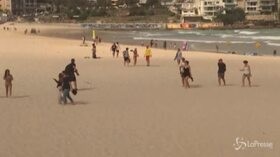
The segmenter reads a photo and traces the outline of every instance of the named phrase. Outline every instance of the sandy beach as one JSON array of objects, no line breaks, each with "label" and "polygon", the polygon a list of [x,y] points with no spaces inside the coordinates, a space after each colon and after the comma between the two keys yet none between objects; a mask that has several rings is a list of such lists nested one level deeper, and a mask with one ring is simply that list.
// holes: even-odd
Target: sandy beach
[{"label": "sandy beach", "polygon": [[[279,97],[280,91],[280,58],[269,56],[248,56],[199,52],[184,52],[184,55],[190,62],[194,79],[189,90],[181,87],[181,82],[177,63],[173,61],[176,51],[170,50],[152,49],[153,53],[151,67],[146,67],[144,57],[144,47],[137,47],[140,56],[138,66],[123,67],[123,57],[113,58],[110,51],[111,43],[102,43],[97,45],[97,54],[101,59],[87,59],[91,54],[91,47],[80,46],[81,41],[37,36],[23,33],[24,28],[31,28],[32,25],[23,25],[16,31],[4,31],[0,24],[0,73],[1,77],[0,86],[0,157],[7,157],[167,157],[278,157],[280,153],[280,126],[278,125],[280,117]],[[53,80],[65,67],[69,63],[71,58],[75,58],[80,75],[78,79],[79,94],[73,97],[77,105],[57,105],[57,93],[56,84]],[[236,138],[253,141],[273,143],[273,148],[246,148],[242,150],[235,150]],[[247,59],[252,69],[252,81],[253,87],[241,87],[241,78],[242,74],[239,70],[243,66],[242,61]],[[217,80],[217,60],[222,57],[227,65],[226,77],[228,86],[219,88]],[[13,88],[13,97],[5,98],[4,82],[2,78],[6,68],[9,68],[14,77]],[[49,26],[41,26],[41,32]],[[121,45],[122,51],[127,46]],[[128,46],[132,49],[136,47]]]}]

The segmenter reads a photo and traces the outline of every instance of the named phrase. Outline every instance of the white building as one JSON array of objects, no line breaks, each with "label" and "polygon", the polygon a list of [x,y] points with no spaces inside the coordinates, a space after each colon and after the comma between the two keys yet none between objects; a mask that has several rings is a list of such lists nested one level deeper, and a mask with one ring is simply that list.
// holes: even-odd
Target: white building
[{"label": "white building", "polygon": [[12,9],[12,7],[11,0],[0,0],[0,9],[3,10],[11,11]]},{"label": "white building", "polygon": [[225,3],[221,0],[202,0],[201,3],[201,13],[204,19],[213,20],[214,17],[221,11],[225,8]]}]

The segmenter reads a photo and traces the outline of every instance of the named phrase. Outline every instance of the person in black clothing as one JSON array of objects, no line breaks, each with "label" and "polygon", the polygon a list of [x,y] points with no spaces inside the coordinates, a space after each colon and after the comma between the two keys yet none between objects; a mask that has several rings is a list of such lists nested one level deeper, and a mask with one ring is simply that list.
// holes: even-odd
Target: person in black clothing
[{"label": "person in black clothing", "polygon": [[189,64],[189,61],[185,60],[185,58],[182,58],[182,61],[179,68],[181,77],[182,79],[182,86],[188,88],[190,88],[189,81],[187,80],[191,79],[193,82],[193,78],[191,72],[191,68]]},{"label": "person in black clothing", "polygon": [[66,104],[67,104],[67,98],[72,102],[70,103],[74,104],[74,102],[70,95],[71,85],[70,86],[71,80],[70,82],[71,78],[71,76],[70,78],[67,74],[63,76],[62,85],[63,99],[63,103]]},{"label": "person in black clothing", "polygon": [[78,77],[79,75],[78,70],[76,68],[75,59],[72,58],[71,61],[71,63],[66,66],[65,69],[65,76],[66,74],[69,78],[70,84],[70,86],[73,81],[74,83],[74,88],[72,87],[73,90],[77,91],[77,83],[75,73]]},{"label": "person in black clothing", "polygon": [[220,60],[219,58],[218,63],[218,82],[221,87],[221,80],[222,80],[225,87],[226,83],[225,78],[226,65],[221,58]]},{"label": "person in black clothing", "polygon": [[111,49],[113,57],[115,57],[116,51],[117,51],[117,47],[116,43],[112,43],[114,44],[111,46]]},{"label": "person in black clothing", "polygon": [[163,43],[163,48],[166,49],[167,49],[167,42],[165,40]]}]

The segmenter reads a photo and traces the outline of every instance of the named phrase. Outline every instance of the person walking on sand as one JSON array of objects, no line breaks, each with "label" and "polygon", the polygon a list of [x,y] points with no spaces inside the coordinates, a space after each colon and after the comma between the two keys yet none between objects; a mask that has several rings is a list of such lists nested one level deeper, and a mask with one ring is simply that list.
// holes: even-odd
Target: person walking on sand
[{"label": "person walking on sand", "polygon": [[220,87],[221,85],[221,80],[223,81],[224,87],[226,85],[225,76],[226,69],[226,65],[221,58],[220,60],[219,58],[218,63],[218,82]]},{"label": "person walking on sand", "polygon": [[5,85],[6,93],[6,97],[13,95],[12,94],[12,85],[13,77],[10,73],[10,70],[8,69],[6,69],[4,75],[3,79],[5,80]]},{"label": "person walking on sand", "polygon": [[193,82],[193,80],[191,72],[191,68],[189,64],[189,61],[185,60],[185,58],[182,58],[182,63],[180,65],[179,69],[182,81],[182,86],[186,88],[190,88],[189,81],[190,78]]},{"label": "person walking on sand", "polygon": [[58,95],[58,103],[61,104],[62,104],[63,98],[63,94],[62,87],[64,75],[64,71],[60,73],[59,72],[58,79],[57,81],[54,77],[53,80],[57,83]]},{"label": "person walking on sand", "polygon": [[67,104],[67,100],[68,98],[73,105],[74,103],[74,102],[71,96],[70,97],[71,84],[70,86],[71,82],[71,76],[70,78],[67,74],[65,75],[64,73],[62,84],[63,97],[63,101],[64,105]]},{"label": "person walking on sand", "polygon": [[182,52],[180,48],[179,47],[175,56],[174,61],[176,60],[178,64],[179,66],[182,59]]},{"label": "person walking on sand", "polygon": [[148,47],[150,46],[147,46],[145,52],[144,57],[146,58],[147,66],[150,66],[150,59],[152,56],[152,52],[150,48]]},{"label": "person walking on sand", "polygon": [[113,43],[112,47],[111,45],[111,49],[113,57],[114,59],[115,55],[117,48],[116,43]]},{"label": "person walking on sand", "polygon": [[121,50],[119,42],[116,42],[116,57],[118,58],[120,51]]},{"label": "person walking on sand", "polygon": [[75,73],[78,77],[79,76],[78,69],[77,71],[75,60],[74,58],[71,59],[71,63],[66,66],[65,69],[65,74],[69,77],[70,83],[71,85],[73,81],[74,85],[74,88],[72,85],[72,89],[75,91],[77,91],[77,83]]},{"label": "person walking on sand", "polygon": [[217,43],[216,46],[216,52],[219,53],[219,47]]},{"label": "person walking on sand", "polygon": [[96,49],[96,44],[94,42],[92,45],[92,58],[95,59],[97,58],[96,51],[97,47]]},{"label": "person walking on sand", "polygon": [[137,58],[139,57],[138,52],[136,47],[133,51],[133,58],[134,66],[136,66],[137,62]]},{"label": "person walking on sand", "polygon": [[124,65],[125,66],[129,66],[130,61],[129,48],[125,48],[127,49],[124,51],[123,51]]},{"label": "person walking on sand", "polygon": [[239,70],[243,72],[242,79],[242,87],[246,86],[245,85],[245,79],[247,78],[249,85],[250,88],[251,86],[251,75],[252,77],[251,70],[250,65],[249,65],[247,60],[245,60],[243,61],[244,67],[241,69]]}]

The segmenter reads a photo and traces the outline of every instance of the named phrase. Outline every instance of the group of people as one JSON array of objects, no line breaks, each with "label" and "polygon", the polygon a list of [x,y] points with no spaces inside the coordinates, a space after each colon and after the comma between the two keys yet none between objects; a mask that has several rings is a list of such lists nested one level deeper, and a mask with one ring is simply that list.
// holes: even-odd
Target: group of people
[{"label": "group of people", "polygon": [[58,95],[58,103],[61,104],[67,104],[67,99],[69,99],[72,104],[74,104],[74,100],[72,98],[70,93],[76,95],[78,90],[77,87],[76,75],[79,76],[78,70],[77,70],[75,62],[75,59],[71,59],[71,63],[66,66],[64,71],[63,71],[58,75],[58,79],[53,78],[55,79],[53,80],[57,83]]},{"label": "group of people", "polygon": [[[129,52],[129,48],[126,48],[123,52],[124,66],[129,66],[129,65],[131,61]],[[152,56],[152,52],[149,46],[147,46],[145,51],[144,56],[146,59],[147,66],[150,66],[150,59]],[[130,50],[133,54],[133,65],[136,66],[137,62],[138,59],[137,59],[139,56],[137,48],[133,49],[135,50]]]},{"label": "group of people", "polygon": [[[182,86],[190,89],[189,80],[194,80],[192,76],[191,69],[189,62],[183,57],[182,52],[179,48],[174,59],[178,63],[179,67],[179,70],[182,81]],[[251,69],[249,64],[247,60],[244,60],[243,63],[243,68],[239,69],[242,73],[242,85],[244,88],[245,84],[246,79],[248,82],[249,87],[251,87],[251,78],[252,74],[251,73]],[[225,74],[226,70],[226,65],[223,61],[222,59],[219,59],[217,64],[218,66],[218,82],[219,86],[221,86],[223,82],[223,85],[226,86]]]}]

